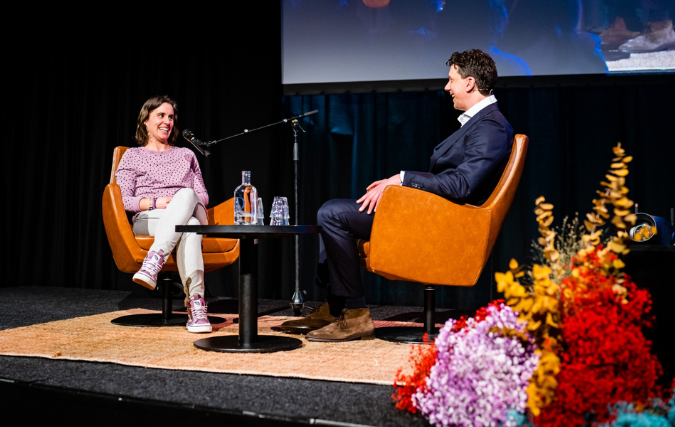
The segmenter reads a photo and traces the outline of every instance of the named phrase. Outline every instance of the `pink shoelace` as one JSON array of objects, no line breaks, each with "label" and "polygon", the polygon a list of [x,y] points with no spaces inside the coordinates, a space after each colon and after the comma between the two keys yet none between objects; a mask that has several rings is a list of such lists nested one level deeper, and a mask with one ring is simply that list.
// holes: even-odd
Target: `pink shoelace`
[{"label": "pink shoelace", "polygon": [[[161,249],[159,253],[153,253],[152,257],[146,258],[143,263],[142,268],[154,276],[158,274],[161,270],[163,265],[162,259]],[[159,261],[155,261],[155,257],[159,257]]]},{"label": "pink shoelace", "polygon": [[191,310],[192,318],[194,322],[197,322],[201,320],[207,320],[208,322],[207,312],[207,308],[206,304],[201,304],[203,305],[197,306],[192,305]]}]

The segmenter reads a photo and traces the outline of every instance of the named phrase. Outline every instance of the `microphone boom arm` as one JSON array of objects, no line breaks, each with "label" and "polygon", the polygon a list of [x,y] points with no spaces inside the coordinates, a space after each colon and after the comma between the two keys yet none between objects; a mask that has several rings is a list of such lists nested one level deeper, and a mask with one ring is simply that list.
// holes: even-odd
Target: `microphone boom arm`
[{"label": "microphone boom arm", "polygon": [[208,147],[217,143],[230,139],[244,135],[263,129],[284,123],[295,123],[300,119],[317,113],[319,110],[315,110],[292,117],[284,119],[280,121],[262,126],[257,128],[251,129],[245,129],[243,132],[220,139],[212,141],[204,142],[202,144],[203,146]]}]

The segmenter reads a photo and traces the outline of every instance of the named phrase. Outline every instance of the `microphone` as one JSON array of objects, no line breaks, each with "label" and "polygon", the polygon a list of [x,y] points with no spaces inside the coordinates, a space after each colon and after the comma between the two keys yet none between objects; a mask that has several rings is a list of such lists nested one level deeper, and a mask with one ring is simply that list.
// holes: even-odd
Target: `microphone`
[{"label": "microphone", "polygon": [[[298,115],[287,119],[283,119],[282,122],[286,123],[290,120],[294,124],[298,122],[298,120],[311,115],[318,113],[318,110],[314,110],[309,112]],[[244,131],[248,133],[248,130]]]},{"label": "microphone", "polygon": [[187,130],[184,130],[182,134],[185,139],[192,144],[193,147],[199,152],[203,155],[207,157],[210,153],[205,150],[203,150],[198,146],[203,145],[203,142],[196,138],[192,132],[190,130],[186,129]]}]

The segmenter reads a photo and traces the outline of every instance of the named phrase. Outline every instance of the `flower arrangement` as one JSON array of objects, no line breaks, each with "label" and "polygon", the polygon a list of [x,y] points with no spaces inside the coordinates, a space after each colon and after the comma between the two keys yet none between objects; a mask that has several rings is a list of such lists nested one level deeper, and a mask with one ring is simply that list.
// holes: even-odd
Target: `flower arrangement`
[{"label": "flower arrangement", "polygon": [[538,363],[539,355],[535,353],[535,346],[531,337],[525,333],[525,324],[518,322],[518,315],[509,307],[502,304],[498,307],[488,307],[489,315],[482,321],[468,320],[465,328],[456,331],[453,320],[448,321],[441,330],[436,340],[437,357],[424,387],[413,396],[414,405],[434,424],[446,426],[459,425],[488,425],[495,419],[504,422],[509,408],[524,412],[528,398],[525,390]]},{"label": "flower arrangement", "polygon": [[[513,259],[508,272],[495,274],[498,289],[506,299],[492,302],[473,317],[447,321],[434,342],[411,349],[412,375],[396,374],[394,398],[399,409],[422,413],[432,424],[447,426],[539,425],[544,426],[675,426],[675,396],[665,403],[665,391],[656,384],[663,370],[642,330],[652,325],[651,297],[647,290],[638,288],[622,270],[625,266],[620,256],[629,252],[626,229],[637,219],[630,211],[633,203],[626,195],[625,179],[631,159],[619,145],[613,148],[615,156],[590,213],[585,216],[583,228],[575,220],[563,239],[553,227],[553,206],[540,196],[535,202],[535,213],[541,237],[537,240],[538,260],[528,272]],[[608,221],[616,227],[616,233],[601,243],[602,228]]]},{"label": "flower arrangement", "polygon": [[[396,405],[397,409],[407,410],[413,413],[418,413],[417,409],[413,403],[412,398],[417,391],[423,391],[425,386],[426,379],[429,375],[431,368],[435,363],[437,354],[437,349],[434,341],[429,341],[425,333],[423,346],[412,346],[411,351],[410,360],[415,369],[411,375],[404,375],[401,367],[397,372],[394,384],[395,392],[393,398],[397,401]],[[500,307],[504,300],[497,300],[492,302],[486,307],[480,308],[472,319],[473,322],[480,322],[490,315],[488,311],[489,307]],[[465,328],[467,326],[468,316],[463,316],[451,326],[455,332]]]}]

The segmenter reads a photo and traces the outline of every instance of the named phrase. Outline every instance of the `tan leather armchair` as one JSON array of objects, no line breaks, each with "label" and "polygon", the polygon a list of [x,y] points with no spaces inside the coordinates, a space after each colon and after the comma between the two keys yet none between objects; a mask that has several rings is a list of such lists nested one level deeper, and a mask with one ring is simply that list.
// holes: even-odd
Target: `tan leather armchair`
[{"label": "tan leather armchair", "polygon": [[[120,188],[116,181],[115,174],[122,156],[129,147],[116,147],[114,150],[110,182],[105,188],[102,200],[102,209],[104,226],[116,265],[120,271],[127,273],[134,273],[139,270],[154,240],[152,236],[135,236],[126,214],[123,203]],[[220,238],[204,237],[202,241],[202,247],[205,272],[210,272],[227,266],[235,262],[239,256],[239,240]],[[234,199],[230,199],[208,210],[209,225],[232,225],[234,221]],[[183,324],[182,317],[171,316],[171,307],[169,286],[164,286],[164,295],[162,319],[151,326]],[[170,255],[161,272],[177,271],[175,252]],[[172,318],[169,323],[167,318]]]},{"label": "tan leather armchair", "polygon": [[376,331],[379,338],[403,342],[421,342],[424,332],[434,335],[434,285],[457,286],[471,286],[475,285],[489,257],[514,196],[523,170],[528,144],[528,136],[516,134],[509,161],[498,184],[488,200],[480,206],[460,205],[431,193],[408,187],[389,186],[384,191],[374,218],[370,241],[358,241],[363,268],[389,279],[411,281],[425,284],[424,329],[412,328],[381,328]]}]

